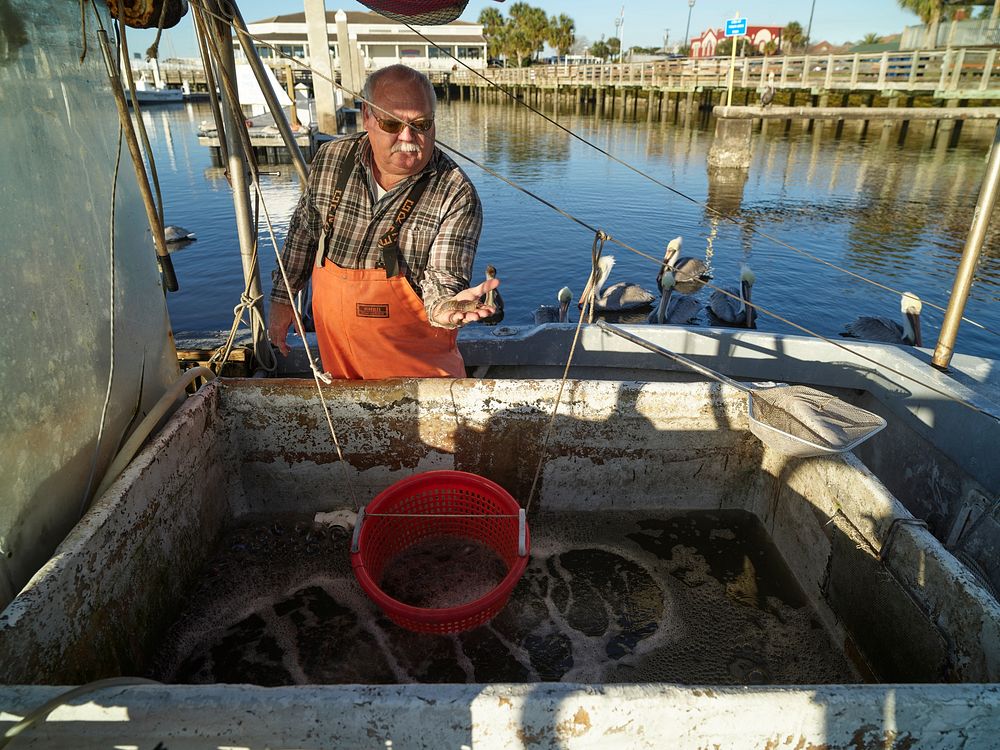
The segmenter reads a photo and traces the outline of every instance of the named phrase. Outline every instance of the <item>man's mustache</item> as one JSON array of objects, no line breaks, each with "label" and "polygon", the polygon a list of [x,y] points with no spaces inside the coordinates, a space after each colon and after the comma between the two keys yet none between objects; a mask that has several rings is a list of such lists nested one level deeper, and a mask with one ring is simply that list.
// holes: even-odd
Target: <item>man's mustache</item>
[{"label": "man's mustache", "polygon": [[407,142],[398,142],[393,145],[390,153],[396,153],[400,152],[407,153],[419,153],[421,149],[418,144]]}]

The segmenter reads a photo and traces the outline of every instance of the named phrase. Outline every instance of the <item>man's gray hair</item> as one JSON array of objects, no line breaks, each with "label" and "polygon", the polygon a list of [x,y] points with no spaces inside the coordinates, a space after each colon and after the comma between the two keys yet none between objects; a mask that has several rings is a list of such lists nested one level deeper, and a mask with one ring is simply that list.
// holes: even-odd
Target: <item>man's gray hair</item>
[{"label": "man's gray hair", "polygon": [[[431,105],[431,113],[435,113],[437,100],[433,85],[427,76],[421,72],[402,64],[394,64],[374,71],[367,77],[361,92],[361,97],[364,101],[374,103],[374,94],[381,83],[389,81],[396,81],[422,87]],[[371,108],[377,112],[376,108]]]}]

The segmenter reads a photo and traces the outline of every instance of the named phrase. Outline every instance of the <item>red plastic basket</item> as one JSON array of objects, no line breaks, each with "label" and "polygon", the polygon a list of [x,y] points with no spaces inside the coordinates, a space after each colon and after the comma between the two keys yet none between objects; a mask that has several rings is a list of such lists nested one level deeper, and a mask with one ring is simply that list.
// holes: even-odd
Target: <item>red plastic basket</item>
[{"label": "red plastic basket", "polygon": [[[443,634],[462,632],[480,626],[496,615],[505,605],[527,566],[529,542],[526,522],[524,532],[524,555],[519,554],[519,505],[504,489],[492,481],[471,473],[445,470],[426,472],[401,480],[379,494],[364,510],[351,559],[354,574],[362,588],[393,622],[412,631]],[[455,536],[485,544],[497,553],[507,566],[507,574],[495,588],[480,598],[456,607],[432,609],[408,605],[389,596],[378,587],[385,565],[401,552],[426,537]],[[377,513],[394,514],[418,514],[422,517],[386,517],[369,515]]]}]

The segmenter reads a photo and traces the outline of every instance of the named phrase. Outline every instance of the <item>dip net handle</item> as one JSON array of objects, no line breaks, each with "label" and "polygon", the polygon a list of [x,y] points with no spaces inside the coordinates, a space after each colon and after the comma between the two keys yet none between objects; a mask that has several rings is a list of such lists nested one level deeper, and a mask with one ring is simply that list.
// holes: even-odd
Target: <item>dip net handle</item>
[{"label": "dip net handle", "polygon": [[630,333],[603,320],[599,320],[595,323],[601,329],[614,334],[651,351],[665,356],[681,363],[705,376],[746,393],[753,394],[753,390],[744,384],[706,367],[696,362]]}]

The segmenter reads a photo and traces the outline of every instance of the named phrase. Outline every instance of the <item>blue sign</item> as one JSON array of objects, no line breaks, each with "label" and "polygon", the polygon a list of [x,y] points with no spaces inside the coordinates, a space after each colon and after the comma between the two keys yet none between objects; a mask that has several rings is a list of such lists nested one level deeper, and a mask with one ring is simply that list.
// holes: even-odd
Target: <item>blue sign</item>
[{"label": "blue sign", "polygon": [[747,18],[734,18],[726,21],[725,32],[725,37],[740,36],[746,35],[747,27]]}]

